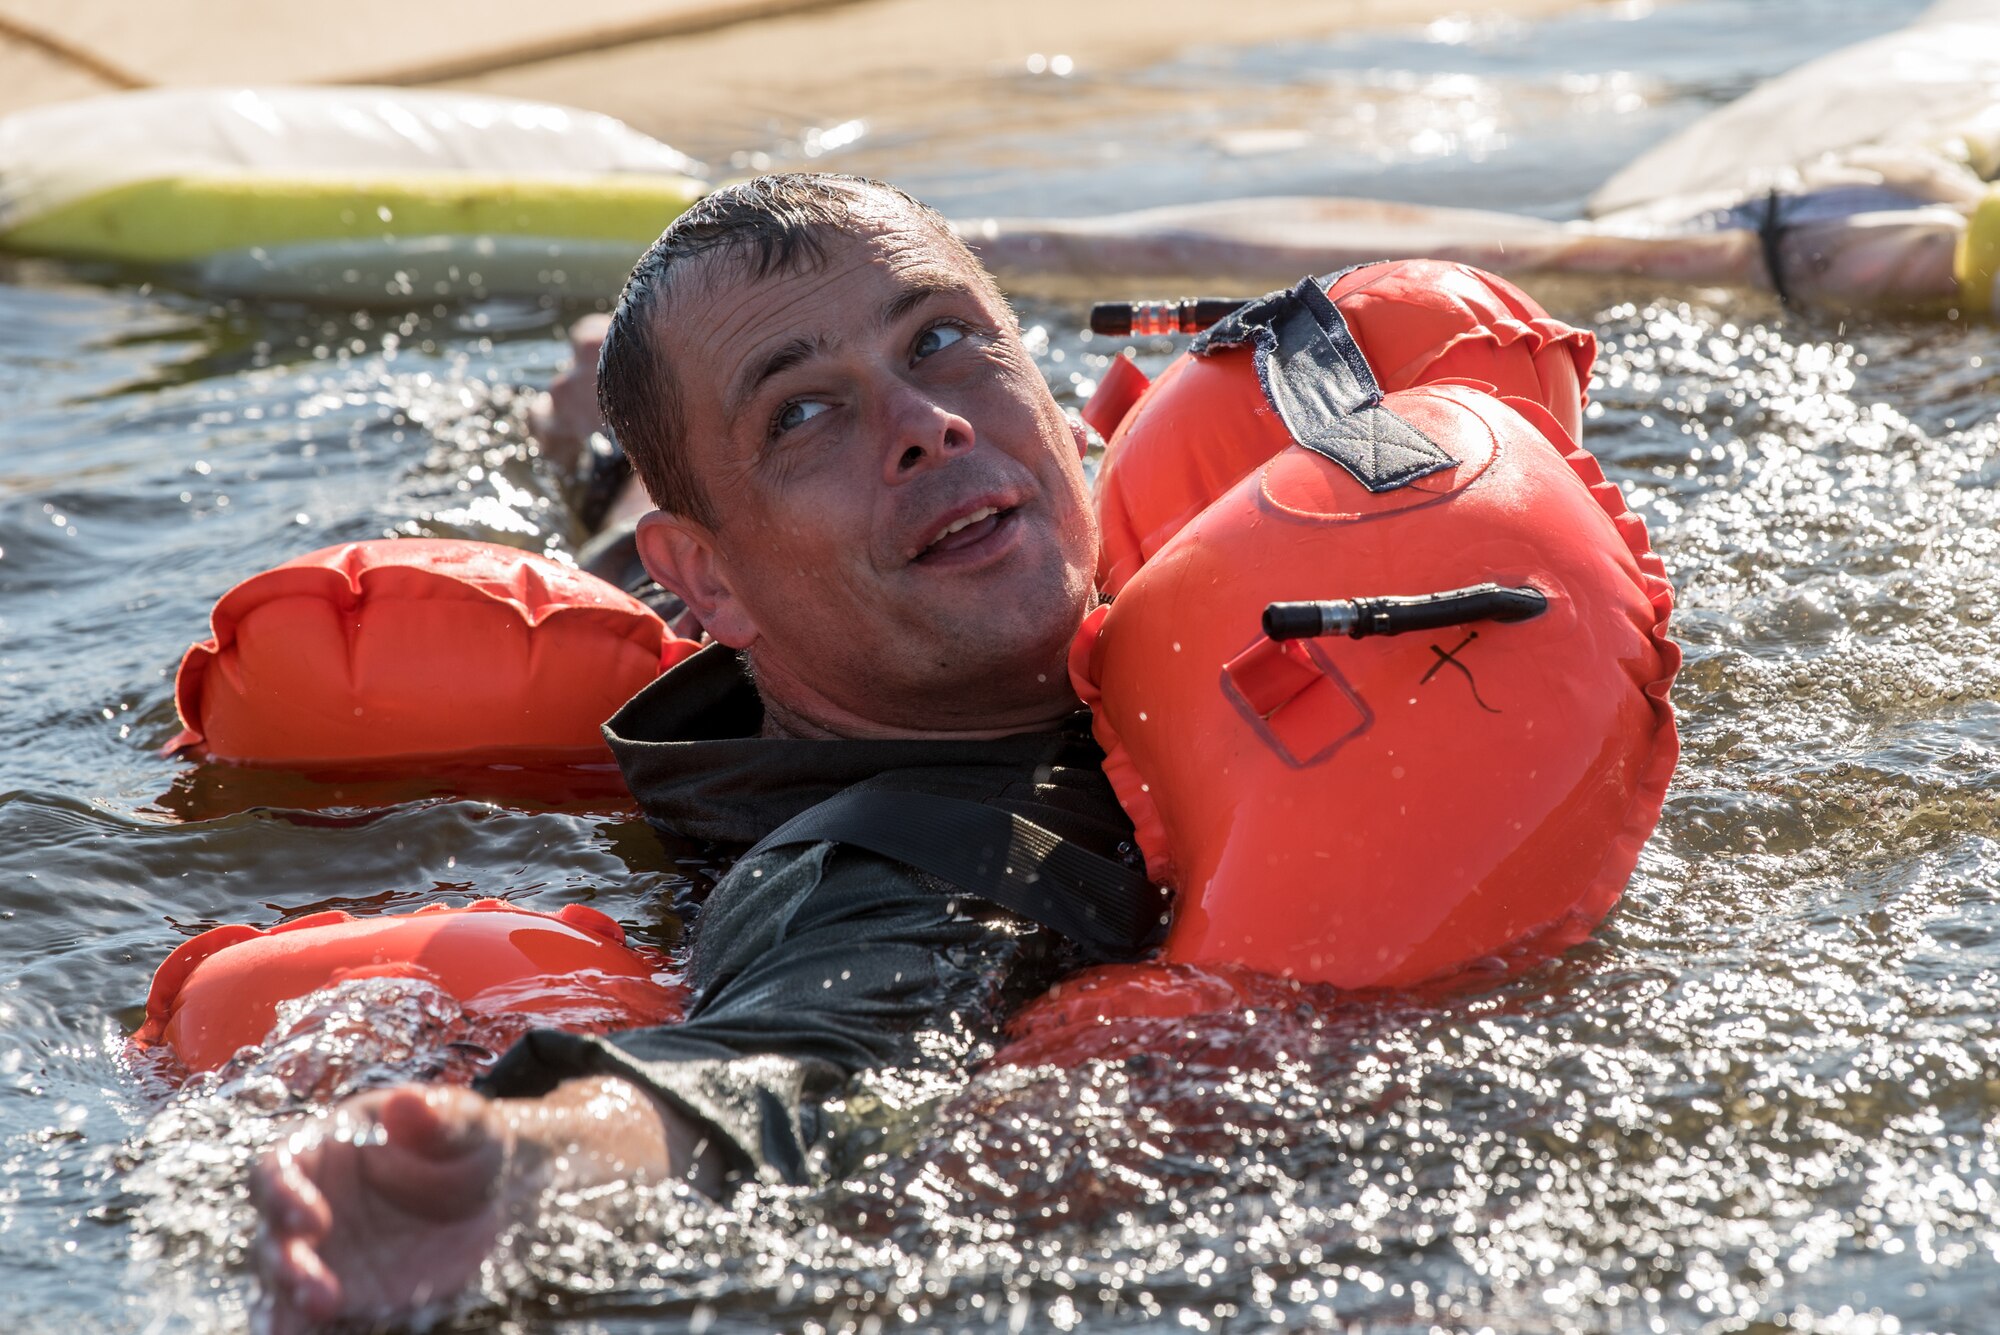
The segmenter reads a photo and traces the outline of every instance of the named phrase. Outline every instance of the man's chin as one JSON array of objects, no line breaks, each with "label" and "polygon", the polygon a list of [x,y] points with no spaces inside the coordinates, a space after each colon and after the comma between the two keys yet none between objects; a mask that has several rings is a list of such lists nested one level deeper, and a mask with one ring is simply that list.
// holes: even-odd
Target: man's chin
[{"label": "man's chin", "polygon": [[977,659],[967,665],[970,672],[981,666],[994,673],[1047,672],[1049,664],[1065,664],[1068,649],[1084,617],[1096,601],[1095,591],[1086,580],[1080,589],[1066,586],[1051,587],[1047,582],[999,587],[977,599],[961,600],[939,611],[930,637],[944,661]]}]

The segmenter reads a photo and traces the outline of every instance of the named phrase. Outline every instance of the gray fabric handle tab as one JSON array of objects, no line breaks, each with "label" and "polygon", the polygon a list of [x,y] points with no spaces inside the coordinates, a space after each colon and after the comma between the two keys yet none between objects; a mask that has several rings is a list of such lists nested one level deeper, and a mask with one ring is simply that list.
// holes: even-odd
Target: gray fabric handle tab
[{"label": "gray fabric handle tab", "polygon": [[1383,406],[1383,392],[1340,312],[1316,279],[1307,278],[1291,290],[1275,292],[1244,306],[1197,337],[1189,347],[1197,356],[1222,348],[1251,345],[1262,390],[1296,442],[1341,466],[1371,492],[1388,492],[1459,462],[1415,427]]},{"label": "gray fabric handle tab", "polygon": [[1021,816],[982,803],[932,794],[851,788],[805,811],[760,841],[745,857],[780,845],[828,841],[848,844],[918,869],[1050,929],[1107,959],[1132,959],[1144,954],[1161,939],[1168,899],[1139,872],[1090,851]]}]

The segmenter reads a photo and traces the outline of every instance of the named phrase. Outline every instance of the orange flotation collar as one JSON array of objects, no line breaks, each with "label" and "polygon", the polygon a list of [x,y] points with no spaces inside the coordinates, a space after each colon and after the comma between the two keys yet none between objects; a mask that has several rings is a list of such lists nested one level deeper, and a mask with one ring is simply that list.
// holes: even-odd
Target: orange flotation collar
[{"label": "orange flotation collar", "polygon": [[660,978],[665,961],[626,944],[623,929],[602,911],[571,904],[551,915],[487,898],[465,906],[431,905],[408,914],[358,918],[342,911],[322,912],[266,930],[239,924],[216,927],[183,943],[158,967],[149,991],[143,1024],[133,1040],[143,1048],[166,1046],[191,1071],[214,1070],[271,1033],[279,1005],[348,979],[390,977],[432,982],[479,1016],[529,1016],[542,1025],[592,1032],[662,1023],[679,1018],[682,994]]},{"label": "orange flotation collar", "polygon": [[[1424,260],[1363,266],[1339,275],[1326,289],[1381,391],[1390,392],[1426,384],[1456,382],[1483,386],[1496,396],[1527,399],[1549,411],[1570,441],[1580,441],[1584,392],[1596,351],[1595,336],[1555,321],[1518,288],[1495,276],[1455,263]],[[1264,395],[1242,393],[1235,358],[1178,358],[1151,387],[1128,358],[1116,358],[1083,413],[1110,443],[1097,481],[1097,509],[1103,539],[1098,588],[1114,598],[1143,563],[1230,486],[1290,442]]]},{"label": "orange flotation collar", "polygon": [[[1551,320],[1514,288],[1460,265],[1377,265],[1323,284],[1272,295],[1219,326],[1152,384],[1114,433],[1098,490],[1112,603],[1089,616],[1072,648],[1070,668],[1153,876],[1178,894],[1165,961],[1232,965],[1344,987],[1406,986],[1509,952],[1556,950],[1580,940],[1616,901],[1658,816],[1679,749],[1667,693],[1681,657],[1665,630],[1673,596],[1641,523],[1574,437],[1594,341]],[[1489,583],[1541,591],[1547,611],[1518,623],[1481,620],[1412,635],[1271,640],[1259,622],[1271,602],[1430,594]],[[1392,389],[1399,380],[1448,374],[1452,379]]]},{"label": "orange flotation collar", "polygon": [[700,646],[674,636],[647,606],[603,580],[538,555],[493,544],[456,540],[397,539],[346,543],[297,558],[235,585],[214,606],[211,638],[188,649],[176,677],[176,704],[185,729],[167,749],[198,748],[211,759],[286,765],[472,758],[564,762],[608,760],[599,726],[641,687]]}]

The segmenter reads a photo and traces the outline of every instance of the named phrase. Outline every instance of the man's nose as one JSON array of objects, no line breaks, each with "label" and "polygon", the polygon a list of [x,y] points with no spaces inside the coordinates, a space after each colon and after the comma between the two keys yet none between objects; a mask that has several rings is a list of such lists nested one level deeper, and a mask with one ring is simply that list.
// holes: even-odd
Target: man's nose
[{"label": "man's nose", "polygon": [[971,423],[916,387],[901,386],[889,397],[889,446],[884,453],[885,480],[892,484],[903,481],[926,468],[966,452],[973,447],[975,434]]}]

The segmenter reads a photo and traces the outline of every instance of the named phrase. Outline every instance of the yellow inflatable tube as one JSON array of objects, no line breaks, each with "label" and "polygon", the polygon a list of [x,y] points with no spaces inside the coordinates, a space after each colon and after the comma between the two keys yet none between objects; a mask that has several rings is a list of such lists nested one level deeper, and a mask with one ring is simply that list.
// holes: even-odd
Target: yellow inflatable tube
[{"label": "yellow inflatable tube", "polygon": [[634,258],[706,187],[691,178],[620,174],[600,176],[517,176],[442,172],[368,176],[190,173],[129,183],[83,197],[0,234],[0,248],[23,254],[154,263],[194,262],[231,250],[316,242],[444,236],[519,236],[623,243]]},{"label": "yellow inflatable tube", "polygon": [[2000,277],[2000,191],[1989,191],[1970,212],[1965,230],[1958,241],[1955,266],[1961,313],[1969,317],[1984,317],[1992,314],[1995,308],[1995,283]]}]

